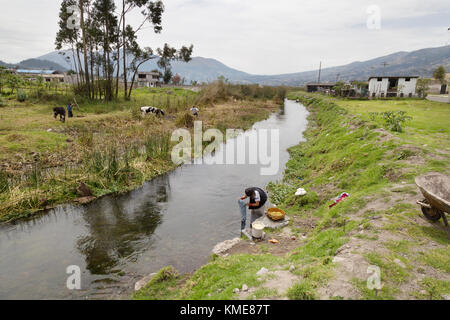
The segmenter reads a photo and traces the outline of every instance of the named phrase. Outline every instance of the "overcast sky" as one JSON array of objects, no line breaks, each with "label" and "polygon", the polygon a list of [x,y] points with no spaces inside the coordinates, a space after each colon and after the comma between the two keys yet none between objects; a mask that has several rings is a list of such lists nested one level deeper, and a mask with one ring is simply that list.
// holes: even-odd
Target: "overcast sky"
[{"label": "overcast sky", "polygon": [[[175,46],[194,44],[194,55],[217,59],[231,67],[254,74],[270,74],[287,73],[317,69],[320,61],[327,67],[365,60],[399,51],[410,51],[427,47],[435,47],[450,44],[450,0],[392,0],[384,1],[349,0],[345,1],[327,0],[166,0],[162,35],[155,35],[149,27],[139,34],[140,43],[144,46],[156,47],[168,43]],[[0,0],[0,60],[13,63],[43,55],[54,50],[54,40],[57,29],[58,13],[61,0]],[[137,24],[139,16],[137,11],[131,22]],[[377,29],[377,12],[379,12],[381,26]]]}]

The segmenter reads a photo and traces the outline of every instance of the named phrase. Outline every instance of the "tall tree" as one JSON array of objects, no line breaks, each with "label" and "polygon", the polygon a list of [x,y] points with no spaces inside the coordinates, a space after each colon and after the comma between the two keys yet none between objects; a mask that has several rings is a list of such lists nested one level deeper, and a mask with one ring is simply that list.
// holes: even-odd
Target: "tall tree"
[{"label": "tall tree", "polygon": [[[73,13],[70,8],[79,6],[77,0],[63,0],[60,8],[58,25],[59,27],[58,31],[56,35],[55,44],[56,50],[60,50],[67,46],[72,53],[72,57],[73,65],[71,61],[70,63],[74,70],[78,76],[81,76],[81,68],[76,57],[75,52],[79,38],[79,30],[80,29],[76,28],[75,21],[70,21],[70,19],[73,19]],[[66,57],[66,61],[70,61],[70,57]],[[80,78],[78,78],[78,85],[80,82]],[[62,55],[65,56],[65,52],[62,52]]]},{"label": "tall tree", "polygon": [[166,43],[162,49],[161,48],[157,49],[157,52],[160,57],[158,64],[159,67],[164,70],[163,79],[166,84],[170,83],[171,79],[172,79],[171,62],[176,60],[179,61],[189,62],[191,60],[191,56],[193,51],[193,44],[189,47],[183,46],[178,52],[175,48],[171,47]]},{"label": "tall tree", "polygon": [[182,80],[180,75],[179,74],[175,74],[177,75],[173,76],[172,81],[173,85],[178,86],[181,82]]},{"label": "tall tree", "polygon": [[99,35],[103,52],[103,76],[105,79],[105,99],[109,101],[113,99],[112,84],[113,78],[112,76],[114,67],[113,66],[111,54],[112,48],[112,44],[117,43],[118,39],[118,35],[117,30],[118,20],[115,14],[115,5],[113,0],[95,0],[93,4],[93,17],[100,26]]},{"label": "tall tree", "polygon": [[[145,25],[152,24],[154,33],[160,33],[162,29],[162,15],[164,11],[163,1],[137,0],[62,0],[60,11],[59,30],[56,36],[55,45],[58,50],[68,46],[72,51],[75,70],[80,77],[79,83],[83,89],[82,93],[91,99],[97,98],[110,100],[118,96],[120,67],[122,63],[123,78],[125,87],[124,94],[126,99],[130,97],[135,78],[140,66],[149,60],[159,58],[150,47],[146,46],[141,48],[137,41],[137,34]],[[171,47],[166,44],[163,49],[157,49],[160,59],[159,65],[169,74],[172,60],[189,61],[192,54],[193,46],[183,47],[179,50]],[[142,21],[135,28],[127,23],[127,16],[136,8],[141,9]],[[68,22],[74,18],[73,7],[77,8],[79,15],[79,26],[72,28],[68,26]],[[117,13],[115,2],[121,3],[123,9]],[[128,78],[131,74],[133,81],[128,89]],[[129,64],[127,60],[129,56],[133,57]]]},{"label": "tall tree", "polygon": [[87,93],[89,98],[92,98],[91,93],[90,75],[88,70],[87,43],[86,37],[85,16],[85,6],[86,2],[88,5],[88,0],[79,0],[80,20],[80,24],[82,41],[82,45],[84,60],[84,68],[85,72],[84,72],[86,84]]},{"label": "tall tree", "polygon": [[444,66],[441,65],[434,71],[433,76],[436,80],[440,81],[441,85],[444,85],[446,82],[446,71],[444,67]]},{"label": "tall tree", "polygon": [[[127,54],[136,49],[133,42],[135,39],[138,32],[147,24],[153,25],[154,32],[159,34],[162,30],[162,15],[165,9],[162,1],[138,0],[122,0],[122,11],[120,19],[122,30],[122,62],[124,89],[125,97],[128,97],[127,93],[129,68],[127,62]],[[135,29],[130,25],[126,25],[126,17],[136,8],[142,9],[141,13],[143,18],[139,26]],[[118,53],[120,56],[120,45],[119,47]]]}]

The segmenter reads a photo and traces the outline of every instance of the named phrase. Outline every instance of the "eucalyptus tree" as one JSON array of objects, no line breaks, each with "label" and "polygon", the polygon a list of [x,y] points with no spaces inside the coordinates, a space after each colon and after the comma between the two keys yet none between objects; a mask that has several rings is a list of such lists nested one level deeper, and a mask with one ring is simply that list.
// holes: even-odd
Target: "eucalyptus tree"
[{"label": "eucalyptus tree", "polygon": [[441,83],[441,85],[444,85],[446,82],[446,69],[441,64],[433,73],[433,77]]},{"label": "eucalyptus tree", "polygon": [[93,3],[93,7],[92,16],[99,25],[98,33],[103,53],[103,76],[106,80],[105,97],[106,100],[112,100],[113,96],[112,94],[113,68],[111,53],[112,51],[112,45],[118,41],[118,35],[117,30],[118,20],[115,14],[115,4],[113,0],[95,0]]},{"label": "eucalyptus tree", "polygon": [[90,74],[88,68],[87,44],[87,34],[85,22],[85,9],[90,5],[89,0],[78,0],[78,7],[80,14],[80,18],[81,38],[82,42],[81,43],[83,52],[84,66],[85,86],[86,84],[87,93],[89,98],[92,98],[91,91]]},{"label": "eucalyptus tree", "polygon": [[[67,46],[72,53],[72,57],[73,65],[70,63],[79,77],[82,73],[82,67],[78,58],[78,61],[75,54],[76,49],[78,53],[77,56],[79,59],[79,46],[77,45],[79,40],[79,29],[75,27],[75,21],[71,21],[73,18],[73,12],[71,8],[78,7],[78,0],[63,0],[61,4],[59,15],[59,19],[58,23],[59,29],[56,35],[55,44],[56,50],[60,50]],[[70,61],[70,57],[66,57],[66,53],[64,52],[61,54],[65,57],[66,61]]]},{"label": "eucalyptus tree", "polygon": [[[120,65],[122,64],[124,87],[124,96],[127,100],[131,95],[135,79],[140,66],[151,59],[159,58],[158,64],[165,72],[166,78],[170,73],[169,82],[171,77],[171,61],[176,60],[188,62],[191,58],[193,46],[188,47],[184,46],[178,50],[166,44],[164,48],[156,50],[157,54],[148,46],[139,46],[136,35],[147,25],[152,25],[154,33],[160,33],[162,29],[162,16],[165,9],[162,1],[134,0],[62,0],[59,17],[59,30],[56,36],[55,44],[57,51],[68,46],[72,51],[75,72],[80,76],[79,85],[81,92],[91,99],[97,98],[110,100],[118,96]],[[142,19],[136,27],[126,23],[128,15],[135,9],[140,9]],[[116,2],[123,4],[120,12],[116,12]],[[132,76],[131,88],[128,88],[128,76]],[[132,60],[128,63],[126,56],[130,56]],[[68,23],[73,21],[75,19],[77,23]]]},{"label": "eucalyptus tree", "polygon": [[[134,57],[130,66],[132,70],[130,70],[127,61],[127,54],[135,52],[141,53],[148,52],[148,50],[136,50],[134,41],[135,41],[137,33],[147,24],[151,24],[155,33],[160,33],[162,30],[162,15],[165,9],[162,1],[138,0],[122,0],[122,9],[119,21],[119,26],[121,29],[121,42],[117,47],[117,56],[120,57],[120,49],[122,46],[122,64],[124,88],[124,94],[126,98],[129,97],[128,92],[128,82],[129,70],[134,74],[133,65],[134,67],[136,62]],[[142,20],[139,25],[135,28],[126,23],[127,16],[135,9],[141,9]],[[118,84],[119,72],[119,67],[117,73],[117,82]]]},{"label": "eucalyptus tree", "polygon": [[166,84],[170,83],[173,74],[171,70],[172,67],[171,64],[172,61],[177,61],[190,62],[193,50],[193,44],[189,47],[184,46],[179,50],[174,49],[176,48],[171,47],[166,43],[162,49],[160,48],[157,49],[157,52],[160,58],[157,64],[160,68],[164,70],[163,77],[164,83]]}]

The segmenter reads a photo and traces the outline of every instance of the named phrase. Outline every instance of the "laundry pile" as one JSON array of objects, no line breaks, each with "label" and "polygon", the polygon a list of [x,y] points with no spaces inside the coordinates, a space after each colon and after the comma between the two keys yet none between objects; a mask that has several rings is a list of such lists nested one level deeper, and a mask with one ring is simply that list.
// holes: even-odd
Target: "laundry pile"
[{"label": "laundry pile", "polygon": [[334,203],[329,206],[329,208],[331,208],[335,206],[341,202],[346,198],[350,196],[348,193],[344,192],[345,193],[342,193],[339,197],[335,198]]}]

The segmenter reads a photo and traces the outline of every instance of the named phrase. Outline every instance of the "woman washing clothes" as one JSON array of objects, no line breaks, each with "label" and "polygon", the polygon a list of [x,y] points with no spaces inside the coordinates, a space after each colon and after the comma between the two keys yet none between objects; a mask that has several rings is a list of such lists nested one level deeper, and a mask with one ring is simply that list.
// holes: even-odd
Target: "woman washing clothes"
[{"label": "woman washing clothes", "polygon": [[[245,190],[245,195],[240,198],[238,202],[241,212],[241,232],[245,229],[246,225],[247,213],[247,206],[251,211],[250,229],[252,227],[253,222],[264,215],[264,207],[267,201],[268,197],[265,191],[260,188],[256,187],[252,187]],[[249,198],[249,202],[243,201],[247,198]]]}]

